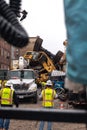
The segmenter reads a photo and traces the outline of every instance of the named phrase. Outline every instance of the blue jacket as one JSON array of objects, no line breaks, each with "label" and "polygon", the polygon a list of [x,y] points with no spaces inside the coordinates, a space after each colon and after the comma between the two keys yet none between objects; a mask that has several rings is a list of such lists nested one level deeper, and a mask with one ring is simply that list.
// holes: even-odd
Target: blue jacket
[{"label": "blue jacket", "polygon": [[78,82],[84,84],[86,84],[87,86],[87,0],[64,0],[64,4],[65,20],[67,32],[68,45],[66,50],[67,66],[67,77],[73,81]]}]

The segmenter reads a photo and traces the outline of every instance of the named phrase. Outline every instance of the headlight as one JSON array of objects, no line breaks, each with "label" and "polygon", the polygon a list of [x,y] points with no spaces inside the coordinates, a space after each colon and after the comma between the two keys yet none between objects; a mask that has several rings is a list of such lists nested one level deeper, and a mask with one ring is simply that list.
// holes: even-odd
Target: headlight
[{"label": "headlight", "polygon": [[33,86],[30,86],[28,90],[31,91],[29,92],[36,91],[37,90],[37,86],[33,85],[35,86],[31,85]]}]

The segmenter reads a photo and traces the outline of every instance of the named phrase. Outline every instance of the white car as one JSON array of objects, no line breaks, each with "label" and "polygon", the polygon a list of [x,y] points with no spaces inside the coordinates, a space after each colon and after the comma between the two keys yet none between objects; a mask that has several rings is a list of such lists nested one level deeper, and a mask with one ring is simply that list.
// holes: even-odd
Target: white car
[{"label": "white car", "polygon": [[9,80],[12,84],[12,86],[16,93],[19,99],[30,98],[32,98],[34,103],[37,103],[37,84],[35,82],[35,73],[33,69],[25,69],[21,70],[19,69],[15,69],[17,70],[13,70],[9,71]]}]

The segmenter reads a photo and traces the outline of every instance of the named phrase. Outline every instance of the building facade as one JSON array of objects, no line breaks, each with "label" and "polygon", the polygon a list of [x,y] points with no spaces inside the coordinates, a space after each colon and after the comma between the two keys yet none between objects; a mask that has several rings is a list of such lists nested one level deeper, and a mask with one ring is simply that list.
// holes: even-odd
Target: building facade
[{"label": "building facade", "polygon": [[12,67],[14,63],[18,63],[18,60],[20,56],[25,56],[23,55],[27,52],[25,51],[33,51],[33,50],[35,43],[36,40],[38,36],[34,37],[31,37],[30,36],[28,45],[20,49],[21,48],[17,48],[13,46],[12,46],[6,42],[3,38],[0,38],[0,69],[12,69]]},{"label": "building facade", "polygon": [[6,42],[6,41],[1,38],[0,39],[0,69],[9,69],[10,68],[11,54],[11,45]]},{"label": "building facade", "polygon": [[37,38],[38,37],[31,37],[30,36],[28,45],[20,49],[20,56],[25,56],[23,55],[27,52],[25,51],[33,51],[33,49],[35,42]]}]

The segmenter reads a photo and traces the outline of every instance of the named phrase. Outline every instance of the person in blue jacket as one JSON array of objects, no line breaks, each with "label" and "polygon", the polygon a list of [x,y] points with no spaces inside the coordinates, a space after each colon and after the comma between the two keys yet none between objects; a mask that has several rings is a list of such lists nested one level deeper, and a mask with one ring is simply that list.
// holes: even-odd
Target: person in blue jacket
[{"label": "person in blue jacket", "polygon": [[[65,20],[67,36],[68,43],[66,51],[67,67],[66,72],[65,87],[72,91],[74,92],[72,93],[78,93],[82,92],[82,93],[86,92],[87,86],[87,1],[85,0],[64,0],[64,8]],[[86,98],[86,93],[84,97]]]}]

